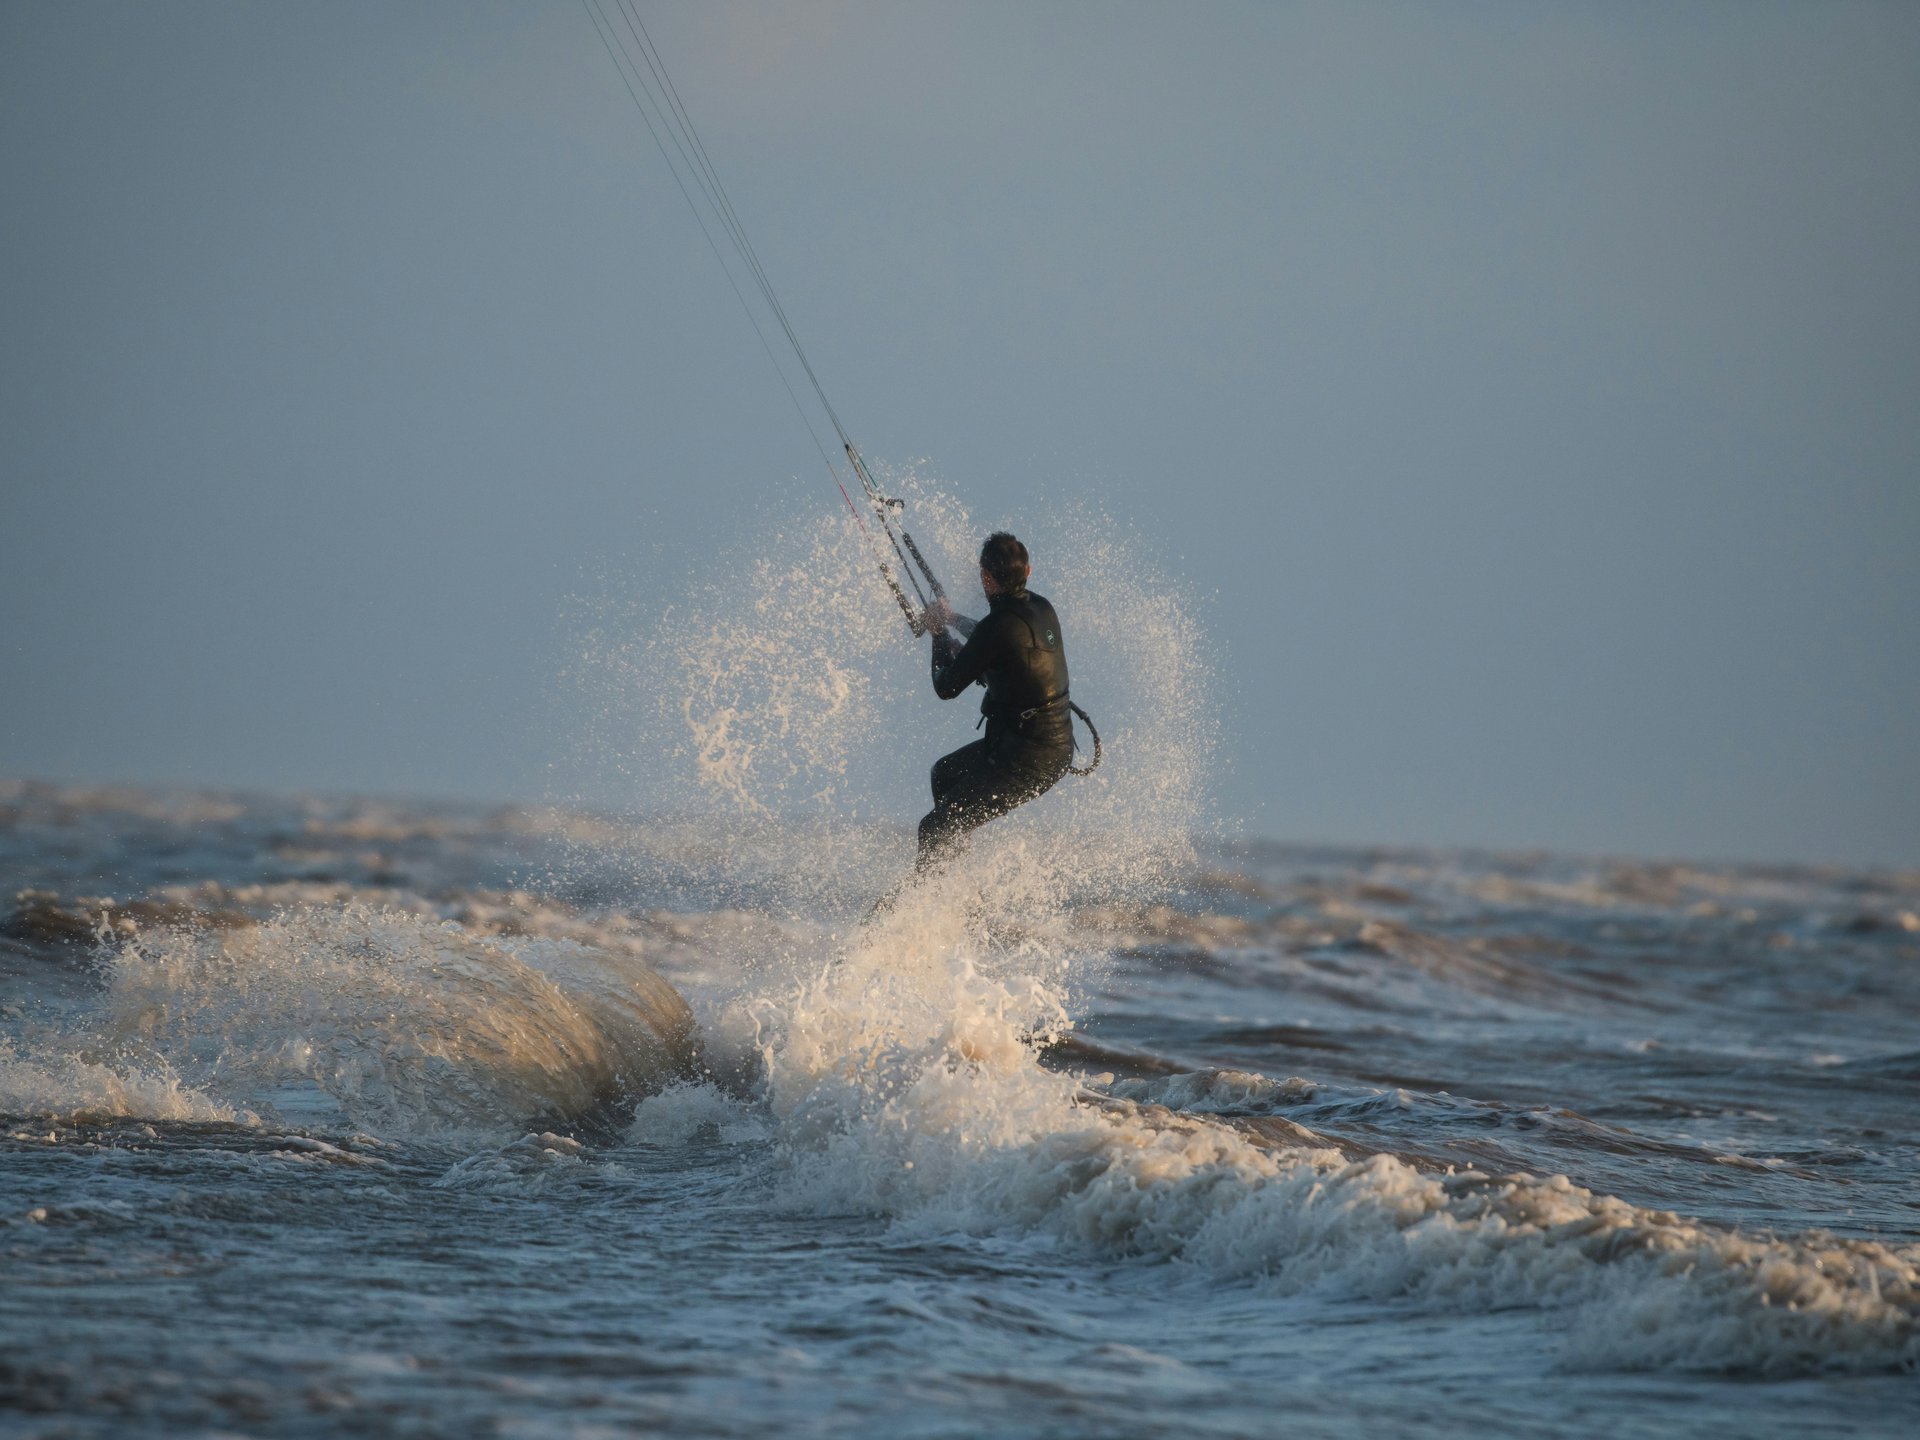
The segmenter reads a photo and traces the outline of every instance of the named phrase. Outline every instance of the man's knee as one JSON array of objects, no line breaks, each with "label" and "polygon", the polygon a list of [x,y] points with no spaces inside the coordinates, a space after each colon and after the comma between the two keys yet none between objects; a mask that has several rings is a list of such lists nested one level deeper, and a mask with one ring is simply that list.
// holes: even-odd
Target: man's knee
[{"label": "man's knee", "polygon": [[930,771],[930,784],[933,797],[936,803],[963,784],[982,760],[981,748],[977,742],[938,758]]}]

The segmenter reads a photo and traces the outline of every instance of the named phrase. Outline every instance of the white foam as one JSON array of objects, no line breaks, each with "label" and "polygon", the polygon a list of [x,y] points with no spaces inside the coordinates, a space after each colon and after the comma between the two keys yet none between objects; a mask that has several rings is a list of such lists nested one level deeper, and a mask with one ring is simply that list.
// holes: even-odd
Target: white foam
[{"label": "white foam", "polygon": [[[578,1117],[611,1100],[636,1096],[666,1083],[689,1063],[691,1016],[677,994],[644,964],[565,939],[476,934],[450,921],[356,904],[289,909],[259,926],[151,931],[129,938],[109,960],[109,984],[100,1006],[67,1032],[39,1037],[29,1055],[0,1057],[0,1082],[15,1108],[34,1114],[67,1114],[107,1107],[152,1118],[232,1118],[248,1106],[266,1109],[291,1084],[306,1084],[325,1094],[352,1126],[389,1135],[496,1138],[544,1117]],[[88,1058],[97,1054],[149,1056],[136,1065]]]},{"label": "white foam", "polygon": [[0,1114],[28,1116],[65,1123],[81,1123],[128,1118],[257,1124],[257,1117],[188,1084],[164,1060],[145,1064],[94,1058],[62,1049],[23,1055],[12,1041],[0,1039]]},{"label": "white foam", "polygon": [[1432,1174],[1387,1155],[1352,1162],[1330,1147],[1280,1146],[1205,1116],[1160,1108],[1189,1101],[1209,1109],[1270,1108],[1302,1085],[1232,1071],[1133,1086],[1143,1100],[1088,1104],[1079,1080],[1038,1066],[1031,1038],[1069,1024],[1049,967],[990,953],[952,912],[933,905],[904,926],[912,941],[878,932],[815,980],[762,1002],[766,1100],[786,1162],[786,1203],[812,1211],[886,1214],[910,1233],[1010,1234],[1093,1256],[1180,1263],[1278,1292],[1407,1302],[1445,1311],[1543,1307],[1566,1327],[1569,1365],[1781,1373],[1920,1365],[1920,1250],[1819,1236],[1753,1237],[1647,1210],[1553,1177]]},{"label": "white foam", "polygon": [[709,1083],[682,1083],[649,1096],[638,1105],[628,1135],[629,1142],[682,1147],[707,1134],[728,1145],[766,1140],[769,1131],[753,1108]]}]

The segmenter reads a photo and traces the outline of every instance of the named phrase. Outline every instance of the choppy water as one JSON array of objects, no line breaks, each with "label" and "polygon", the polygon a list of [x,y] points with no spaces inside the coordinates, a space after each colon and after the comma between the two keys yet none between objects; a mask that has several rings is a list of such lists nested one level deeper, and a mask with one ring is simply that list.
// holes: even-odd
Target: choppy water
[{"label": "choppy water", "polygon": [[856,920],[907,854],[905,830],[794,822],[621,824],[576,813],[64,789],[0,784],[0,1430],[31,1435],[791,1433],[1129,1435],[1917,1433],[1920,1403],[1920,876],[1779,867],[1674,867],[1530,856],[1218,846],[1171,860],[1152,885],[1070,879],[1010,901],[1041,832],[1020,828],[870,930]]},{"label": "choppy water", "polygon": [[[1098,715],[1108,754],[1101,770],[994,824],[962,859],[876,924],[862,918],[905,867],[924,765],[968,736],[965,715],[938,705],[849,521],[751,537],[656,613],[597,600],[576,615],[572,764],[595,813],[0,786],[0,1426],[42,1436],[140,1433],[1134,1435],[1914,1433],[1920,1410],[1920,876],[1782,868],[1684,868],[1551,857],[1308,850],[1206,842],[1216,719],[1205,638],[1180,590],[1099,516],[1071,508],[1021,523],[1068,631],[1077,697]],[[963,574],[983,524],[909,472],[916,536],[945,574]]]}]

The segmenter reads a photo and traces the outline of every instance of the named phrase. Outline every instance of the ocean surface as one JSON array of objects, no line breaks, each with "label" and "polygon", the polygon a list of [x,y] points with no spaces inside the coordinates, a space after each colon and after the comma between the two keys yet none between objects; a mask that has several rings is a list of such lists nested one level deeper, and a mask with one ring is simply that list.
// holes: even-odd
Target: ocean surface
[{"label": "ocean surface", "polygon": [[[876,921],[863,918],[909,854],[903,826],[778,813],[639,814],[67,787],[5,781],[0,798],[0,1434],[41,1436],[810,1434],[1099,1436],[1920,1435],[1920,875],[1782,866],[1652,864],[1548,855],[1320,849],[1220,840],[1103,851],[1081,800],[1043,801]],[[1126,725],[1107,762],[1126,778]]]}]

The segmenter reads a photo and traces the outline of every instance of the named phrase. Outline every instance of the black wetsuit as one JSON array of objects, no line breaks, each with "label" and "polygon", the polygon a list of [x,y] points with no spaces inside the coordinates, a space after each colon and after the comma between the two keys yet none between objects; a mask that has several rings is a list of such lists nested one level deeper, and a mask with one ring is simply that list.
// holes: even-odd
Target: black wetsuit
[{"label": "black wetsuit", "polygon": [[1045,792],[1063,775],[1073,754],[1067,666],[1059,619],[1047,599],[1021,588],[990,598],[990,611],[962,647],[949,630],[933,635],[932,675],[935,692],[942,700],[957,698],[971,683],[985,682],[985,736],[939,759],[931,771],[934,808],[920,823],[917,867],[924,868],[961,834]]}]

